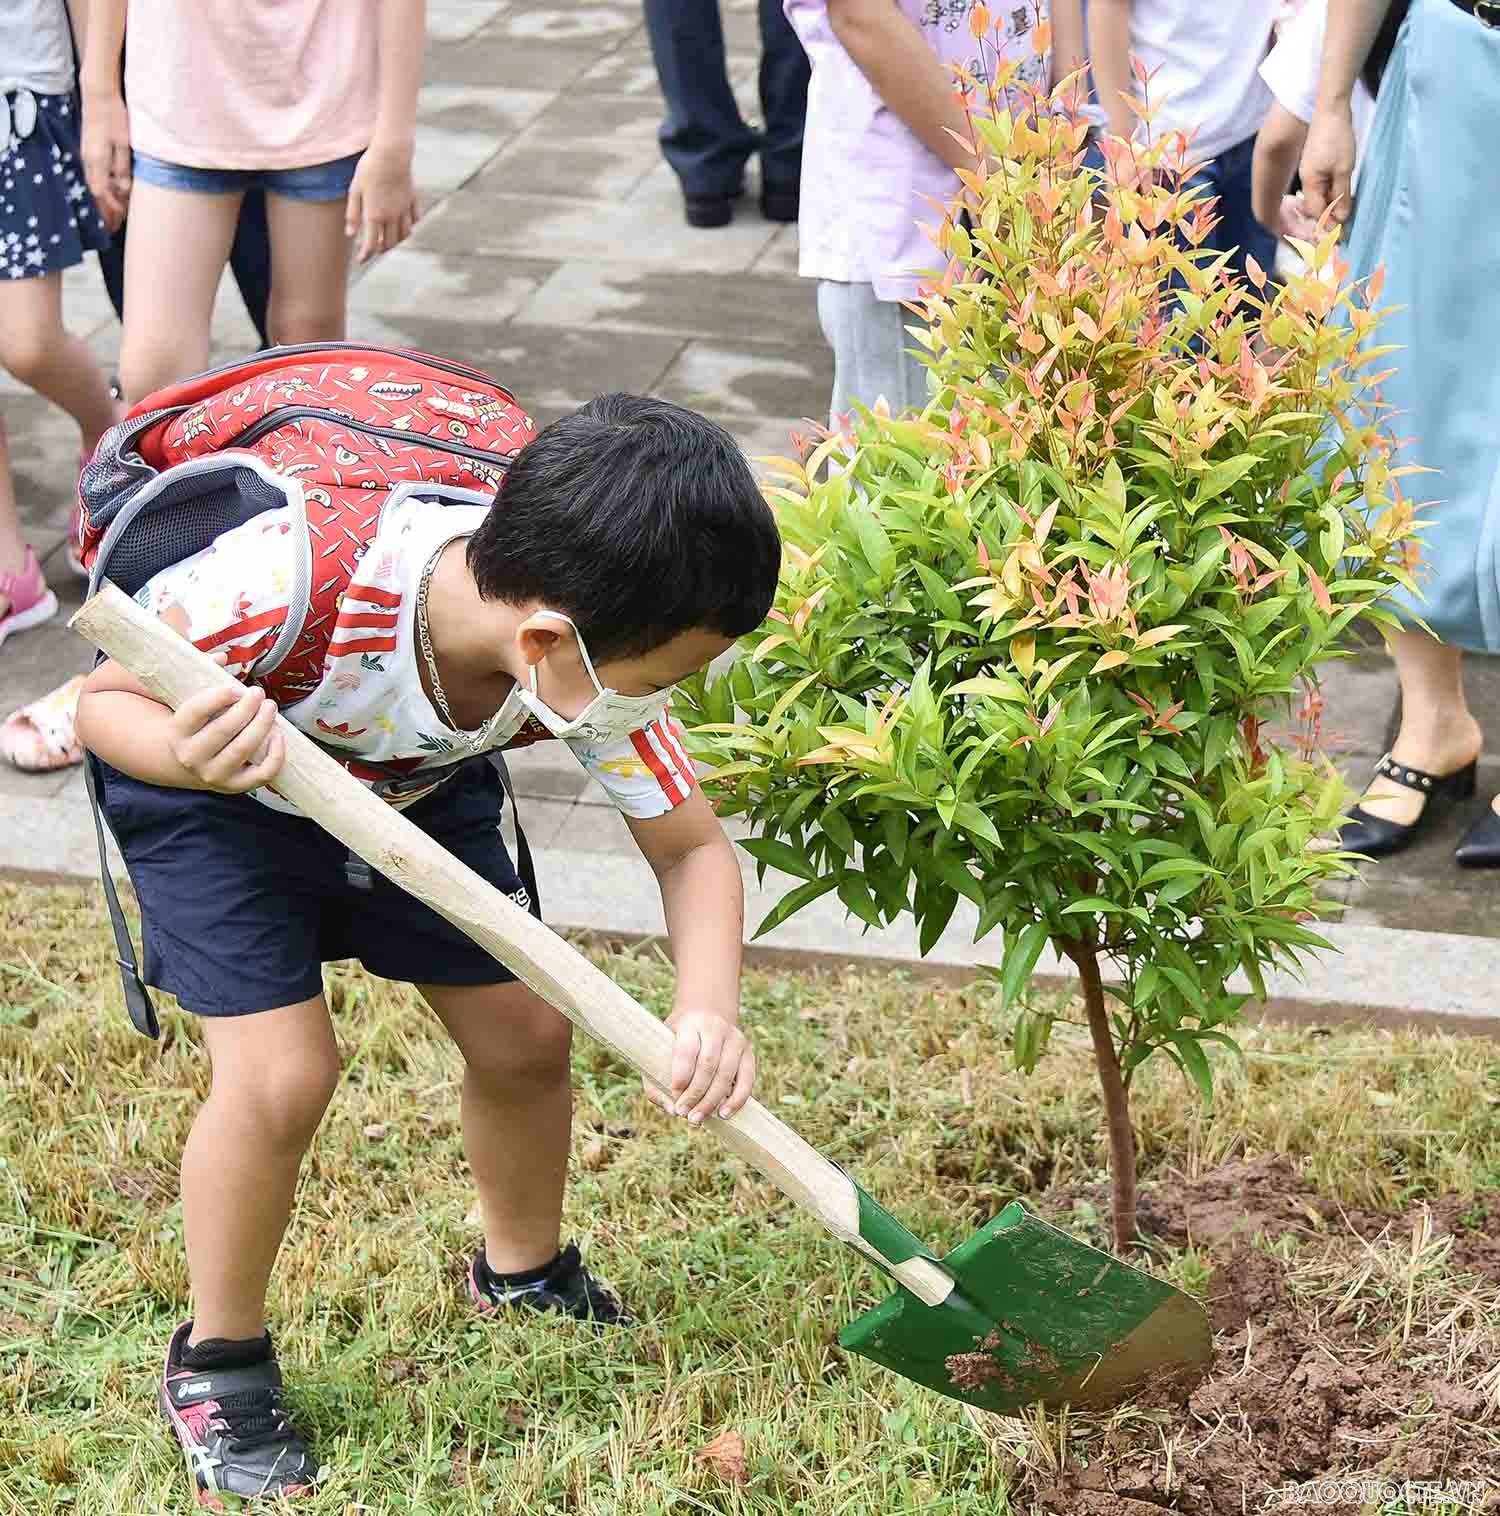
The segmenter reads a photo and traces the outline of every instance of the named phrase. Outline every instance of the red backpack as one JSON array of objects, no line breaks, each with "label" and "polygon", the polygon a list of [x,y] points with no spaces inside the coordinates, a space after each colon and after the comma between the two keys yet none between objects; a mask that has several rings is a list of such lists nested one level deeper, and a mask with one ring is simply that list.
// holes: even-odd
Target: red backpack
[{"label": "red backpack", "polygon": [[[284,707],[316,689],[345,591],[390,499],[411,494],[446,503],[489,505],[514,455],[536,435],[532,422],[510,393],[482,372],[420,353],[339,343],[284,347],[197,376],[149,397],[107,433],[78,484],[82,551],[93,591],[105,577],[133,596],[161,570],[208,547],[222,533],[268,510],[291,506],[301,527],[294,528],[295,577],[285,621],[267,629],[266,646],[246,676]],[[107,866],[102,815],[97,802],[95,759],[85,765],[128,1010],[136,1027],[153,1038],[160,1033]],[[518,832],[523,878],[530,860]]]},{"label": "red backpack", "polygon": [[79,481],[82,554],[93,588],[106,577],[132,596],[161,570],[209,546],[219,535],[265,511],[291,505],[304,526],[295,539],[296,573],[288,617],[249,675],[281,704],[290,704],[316,689],[343,593],[378,526],[382,508],[396,494],[488,506],[513,456],[536,435],[531,421],[508,391],[477,370],[413,352],[333,343],[283,348],[203,374],[150,396],[107,434]]}]

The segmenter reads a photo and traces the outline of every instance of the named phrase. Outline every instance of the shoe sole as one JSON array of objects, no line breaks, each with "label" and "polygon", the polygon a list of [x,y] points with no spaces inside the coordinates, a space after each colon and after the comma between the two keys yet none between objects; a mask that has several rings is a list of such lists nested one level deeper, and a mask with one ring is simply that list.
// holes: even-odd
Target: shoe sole
[{"label": "shoe sole", "polygon": [[41,598],[24,611],[7,614],[0,622],[0,647],[11,634],[32,629],[49,621],[58,613],[59,604],[54,593],[48,590]]}]

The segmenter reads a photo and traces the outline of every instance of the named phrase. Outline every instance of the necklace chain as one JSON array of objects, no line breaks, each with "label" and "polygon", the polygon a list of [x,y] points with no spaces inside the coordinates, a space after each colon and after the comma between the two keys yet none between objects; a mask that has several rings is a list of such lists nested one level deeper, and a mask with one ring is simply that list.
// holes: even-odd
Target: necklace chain
[{"label": "necklace chain", "polygon": [[431,577],[446,546],[446,542],[432,555],[424,569],[418,587],[416,619],[419,643],[429,675],[435,704],[444,721],[452,731],[459,729],[450,712],[447,698],[440,679],[430,634],[427,605]]}]

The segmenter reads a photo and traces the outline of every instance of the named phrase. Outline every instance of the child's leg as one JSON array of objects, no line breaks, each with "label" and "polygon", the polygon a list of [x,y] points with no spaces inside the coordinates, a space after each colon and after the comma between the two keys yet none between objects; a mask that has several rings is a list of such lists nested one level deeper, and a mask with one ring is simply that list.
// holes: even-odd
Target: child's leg
[{"label": "child's leg", "polygon": [[243,1342],[265,1332],[264,1298],[275,1259],[291,1210],[300,1164],[339,1078],[338,1052],[325,1002],[317,998],[253,1015],[203,1019],[202,1026],[214,1069],[211,1093],[198,1114],[183,1153],[181,1172],[186,1247],[194,1300],[193,1343],[218,1337]]},{"label": "child's leg", "polygon": [[91,453],[114,419],[113,407],[104,373],[85,341],[65,330],[62,317],[62,274],[52,274],[0,282],[0,367],[69,413],[79,425],[83,449]]},{"label": "child's leg", "polygon": [[234,235],[242,194],[202,192],[167,188],[137,177],[132,187],[125,269],[125,315],[119,374],[125,398],[132,405],[159,388],[203,370],[208,364],[214,300]]},{"label": "child's leg", "polygon": [[904,328],[914,320],[899,302],[878,300],[871,284],[824,281],[818,284],[817,307],[821,328],[834,354],[835,370],[830,422],[835,431],[845,426],[856,402],[872,409],[878,399],[884,398],[894,413],[923,407],[928,399],[927,370],[909,350],[917,345]]},{"label": "child's leg", "polygon": [[266,195],[266,212],[271,248],[271,289],[268,320],[271,341],[280,345],[344,339],[350,242],[344,233],[345,199],[313,200],[290,198],[273,192]]},{"label": "child's leg", "polygon": [[[9,461],[8,440],[3,418],[0,418],[0,573],[15,573],[21,569],[25,550],[25,542],[19,518],[19,513]],[[0,615],[7,607],[4,599],[0,596]]]},{"label": "child's leg", "polygon": [[485,1258],[492,1270],[512,1274],[544,1266],[557,1257],[571,1128],[570,1023],[522,983],[481,986],[419,986],[420,991],[456,1042],[466,1062],[461,1107],[465,1148],[476,1183],[485,1233]]}]

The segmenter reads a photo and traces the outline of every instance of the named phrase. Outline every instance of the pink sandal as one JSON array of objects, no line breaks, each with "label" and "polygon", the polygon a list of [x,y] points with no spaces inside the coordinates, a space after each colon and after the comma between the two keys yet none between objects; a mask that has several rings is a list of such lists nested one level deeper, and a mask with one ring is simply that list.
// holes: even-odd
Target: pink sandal
[{"label": "pink sandal", "polygon": [[0,616],[0,646],[13,633],[31,629],[43,624],[56,615],[59,607],[56,597],[49,589],[33,549],[27,544],[20,572],[14,573],[0,572],[0,600],[6,601],[6,609]]},{"label": "pink sandal", "polygon": [[0,756],[23,772],[47,772],[79,764],[84,759],[84,750],[77,740],[75,722],[78,701],[86,676],[79,674],[48,694],[14,712],[0,726]]}]

